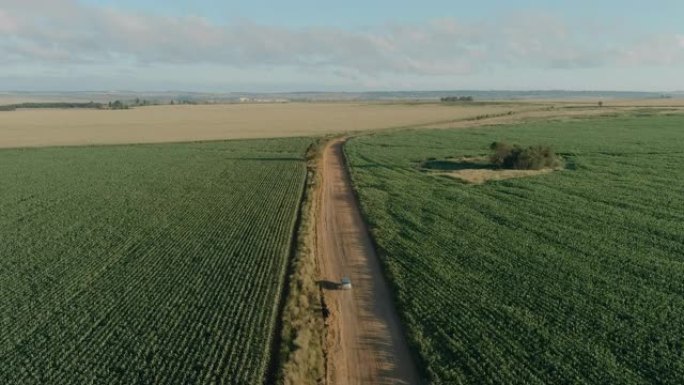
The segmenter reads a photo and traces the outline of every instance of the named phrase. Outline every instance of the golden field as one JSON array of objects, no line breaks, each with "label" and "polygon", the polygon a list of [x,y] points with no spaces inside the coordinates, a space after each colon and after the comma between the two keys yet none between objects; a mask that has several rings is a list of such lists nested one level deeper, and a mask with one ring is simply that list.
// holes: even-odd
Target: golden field
[{"label": "golden field", "polygon": [[456,105],[393,103],[276,103],[270,104],[243,104],[160,106],[141,107],[129,110],[45,109],[26,109],[0,113],[0,148],[41,146],[173,142],[209,140],[321,135],[333,133],[416,125],[471,118],[480,115],[501,113],[514,109],[516,105]]},{"label": "golden field", "polygon": [[617,113],[636,108],[665,108],[672,110],[684,108],[684,99],[663,100],[607,101],[603,108],[598,108],[595,101],[540,101],[460,104],[448,105],[437,103],[329,102],[252,104],[179,105],[140,107],[128,110],[46,109],[21,109],[16,111],[0,112],[0,148],[73,145],[176,142],[188,141],[321,135],[411,126],[421,126],[437,128],[457,128],[493,124],[504,124],[533,119],[543,119]]}]

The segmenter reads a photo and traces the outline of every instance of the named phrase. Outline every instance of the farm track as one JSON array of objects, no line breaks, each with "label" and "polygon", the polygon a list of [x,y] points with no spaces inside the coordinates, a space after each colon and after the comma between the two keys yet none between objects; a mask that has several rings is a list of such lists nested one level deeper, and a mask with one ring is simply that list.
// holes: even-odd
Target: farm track
[{"label": "farm track", "polygon": [[[327,383],[336,385],[349,384],[419,384],[419,377],[405,338],[378,260],[352,190],[350,178],[346,169],[342,147],[345,140],[339,139],[330,143],[324,151],[322,163],[323,187],[320,192],[321,211],[317,221],[317,255],[325,301],[330,311],[327,321],[328,329],[327,354]],[[351,291],[335,290],[334,285],[342,276],[350,276],[354,286]]]}]

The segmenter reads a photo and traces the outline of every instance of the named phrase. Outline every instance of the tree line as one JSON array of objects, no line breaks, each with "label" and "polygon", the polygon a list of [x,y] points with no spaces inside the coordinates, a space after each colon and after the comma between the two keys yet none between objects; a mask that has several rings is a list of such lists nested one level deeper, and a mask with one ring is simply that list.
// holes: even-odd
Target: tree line
[{"label": "tree line", "polygon": [[449,96],[447,97],[443,97],[440,99],[442,103],[465,102],[471,102],[475,99],[471,96]]}]

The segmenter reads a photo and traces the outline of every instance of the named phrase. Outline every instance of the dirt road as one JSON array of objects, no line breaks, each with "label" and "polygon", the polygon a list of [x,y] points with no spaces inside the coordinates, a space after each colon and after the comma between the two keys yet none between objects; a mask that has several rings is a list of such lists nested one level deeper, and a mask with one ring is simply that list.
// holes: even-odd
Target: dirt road
[{"label": "dirt road", "polygon": [[[366,226],[361,217],[344,163],[342,150],[343,140],[335,140],[325,149],[322,162],[323,186],[321,190],[320,212],[317,221],[317,254],[325,300],[330,312],[328,319],[328,336],[327,383],[336,385],[357,384],[420,384],[418,375],[401,329],[400,323],[378,261],[371,243]],[[353,290],[337,290],[336,284],[344,276],[350,276],[353,286]]]}]

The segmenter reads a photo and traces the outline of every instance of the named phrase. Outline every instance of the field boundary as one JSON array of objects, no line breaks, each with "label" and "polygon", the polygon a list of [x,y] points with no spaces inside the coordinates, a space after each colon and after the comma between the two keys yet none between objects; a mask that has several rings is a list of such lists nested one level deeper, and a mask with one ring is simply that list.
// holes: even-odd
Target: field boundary
[{"label": "field boundary", "polygon": [[386,250],[379,246],[375,238],[374,229],[370,224],[366,210],[359,195],[355,182],[352,170],[349,164],[349,158],[347,154],[346,145],[349,141],[361,135],[351,137],[347,137],[342,144],[342,150],[344,166],[349,174],[350,186],[362,218],[366,225],[370,241],[377,255],[383,276],[390,289],[390,293],[393,304],[401,321],[400,326],[402,333],[406,339],[409,349],[419,375],[425,383],[430,383],[434,376],[430,376],[429,365],[421,353],[420,344],[417,338],[407,326],[410,321],[406,319],[403,310],[401,312],[402,304],[398,295],[398,289],[392,274],[385,262]]},{"label": "field boundary", "polygon": [[[281,363],[281,349],[283,342],[284,321],[283,316],[290,295],[292,280],[295,270],[295,261],[298,249],[298,237],[301,224],[304,205],[307,199],[307,193],[310,175],[309,175],[308,166],[302,187],[300,191],[299,203],[292,228],[292,234],[289,243],[288,260],[279,298],[277,302],[277,310],[275,316],[275,321],[269,348],[270,353],[268,362],[263,377],[264,385],[276,384]],[[314,145],[312,143],[307,150],[307,154]]]},{"label": "field boundary", "polygon": [[325,381],[326,376],[325,329],[322,298],[316,279],[317,266],[315,256],[315,225],[317,216],[321,178],[319,165],[323,149],[328,141],[328,137],[316,138],[306,153],[307,175],[299,212],[297,227],[293,234],[292,250],[281,312],[279,313],[280,327],[277,333],[278,338],[269,375],[266,379],[265,384],[310,384],[315,385]]}]

